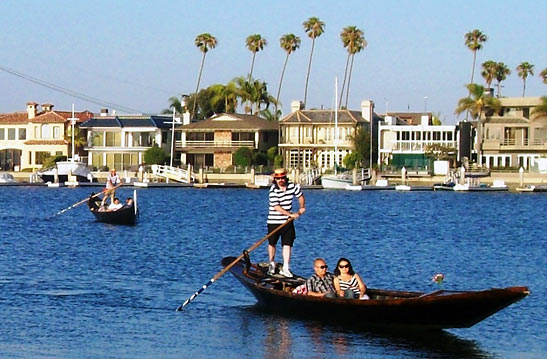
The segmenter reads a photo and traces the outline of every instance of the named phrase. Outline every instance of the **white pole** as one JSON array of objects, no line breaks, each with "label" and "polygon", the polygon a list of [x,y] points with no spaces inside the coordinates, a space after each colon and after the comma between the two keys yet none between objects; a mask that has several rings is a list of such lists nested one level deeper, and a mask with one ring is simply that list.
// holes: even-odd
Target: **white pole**
[{"label": "white pole", "polygon": [[335,123],[334,144],[335,148],[334,155],[335,175],[337,170],[338,162],[338,146],[337,148],[338,140],[338,110],[337,81],[337,77],[335,77]]},{"label": "white pole", "polygon": [[174,143],[175,139],[174,138],[175,118],[175,108],[173,108],[173,112],[172,127],[172,139],[170,157],[170,167],[174,166],[173,165],[173,161]]},{"label": "white pole", "polygon": [[72,104],[72,116],[71,120],[72,128],[71,132],[72,138],[72,162],[74,162],[74,154],[75,150],[74,139],[74,127],[75,123],[74,110],[74,104]]}]

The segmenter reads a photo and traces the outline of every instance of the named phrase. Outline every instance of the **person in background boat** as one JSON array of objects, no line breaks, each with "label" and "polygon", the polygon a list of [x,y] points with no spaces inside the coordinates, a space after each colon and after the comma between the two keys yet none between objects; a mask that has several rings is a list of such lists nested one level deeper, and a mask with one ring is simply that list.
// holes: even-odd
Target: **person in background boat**
[{"label": "person in background boat", "polygon": [[121,180],[119,176],[117,175],[116,170],[117,169],[112,168],[107,178],[105,194],[102,201],[102,205],[104,206],[106,202],[107,197],[109,196],[110,198],[111,204],[113,203],[115,196],[115,190],[114,188],[120,184],[121,184]]},{"label": "person in background boat", "polygon": [[108,207],[108,211],[115,211],[123,207],[123,206],[120,202],[119,198],[115,197],[113,201]]},{"label": "person in background boat", "polygon": [[133,199],[130,197],[129,196],[126,200],[126,202],[124,206],[127,207],[131,207],[133,204]]},{"label": "person in background boat", "polygon": [[[285,169],[275,169],[273,178],[274,182],[269,191],[269,212],[267,222],[268,234],[287,221],[289,217],[296,219],[306,211],[305,204],[305,198],[301,190],[300,185],[289,181],[287,177],[287,173]],[[268,274],[275,274],[275,264],[276,244],[281,236],[283,259],[283,266],[282,275],[289,278],[293,277],[289,266],[292,248],[296,236],[294,222],[292,222],[275,235],[269,238],[268,252],[269,260],[269,265]],[[292,202],[295,197],[298,198],[299,208],[297,212],[292,212]]]},{"label": "person in background boat", "polygon": [[334,286],[339,297],[350,299],[360,299],[364,300],[369,298],[366,292],[366,286],[359,275],[353,270],[351,263],[347,258],[340,258],[334,271]]},{"label": "person in background boat", "polygon": [[336,298],[336,290],[334,286],[334,277],[331,273],[327,271],[328,267],[324,259],[322,258],[316,258],[314,261],[314,268],[315,274],[308,279],[307,278],[306,284],[307,294],[311,296],[332,298]]}]

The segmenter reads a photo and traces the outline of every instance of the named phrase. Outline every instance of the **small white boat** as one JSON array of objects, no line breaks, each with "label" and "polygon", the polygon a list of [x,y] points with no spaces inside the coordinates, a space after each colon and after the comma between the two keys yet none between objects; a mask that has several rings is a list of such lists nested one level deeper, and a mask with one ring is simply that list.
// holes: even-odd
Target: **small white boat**
[{"label": "small white boat", "polygon": [[395,188],[396,191],[411,191],[411,187],[407,185],[402,184],[400,185],[396,185]]},{"label": "small white boat", "polygon": [[63,183],[69,181],[69,176],[75,176],[77,182],[93,182],[93,177],[86,163],[77,161],[60,161],[55,164],[57,165],[41,170],[37,171],[37,175],[41,178],[43,182],[53,182]]},{"label": "small white boat", "polygon": [[13,176],[9,173],[5,172],[1,172],[0,175],[0,183],[12,183],[16,182],[16,181]]}]

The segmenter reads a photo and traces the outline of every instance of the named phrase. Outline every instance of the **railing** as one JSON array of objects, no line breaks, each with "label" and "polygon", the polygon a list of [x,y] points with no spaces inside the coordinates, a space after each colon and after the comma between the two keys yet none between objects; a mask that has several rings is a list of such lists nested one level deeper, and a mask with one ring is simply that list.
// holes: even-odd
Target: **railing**
[{"label": "railing", "polygon": [[229,147],[233,147],[237,148],[242,147],[250,147],[255,148],[255,141],[250,140],[244,141],[233,141],[229,140],[223,141],[215,140],[211,141],[187,140],[183,143],[182,141],[176,141],[177,148],[184,148],[188,147],[201,148],[208,148]]},{"label": "railing", "polygon": [[299,183],[305,185],[312,185],[320,178],[321,174],[320,170],[317,168],[310,168],[301,173],[299,177]]},{"label": "railing", "polygon": [[452,148],[457,148],[457,142],[453,141],[429,141],[425,142],[407,141],[391,141],[391,151],[412,152],[425,152],[427,146],[436,144],[446,146]]},{"label": "railing", "polygon": [[515,139],[510,138],[506,138],[502,140],[501,145],[502,146],[542,146],[546,144],[547,140],[543,139],[531,139],[533,140],[527,139],[523,139],[521,143],[517,143]]},{"label": "railing", "polygon": [[[187,169],[162,165],[152,165],[152,171],[154,175],[166,178],[171,179],[178,182],[188,183],[188,173]],[[190,172],[190,182],[195,182],[195,176]]]}]

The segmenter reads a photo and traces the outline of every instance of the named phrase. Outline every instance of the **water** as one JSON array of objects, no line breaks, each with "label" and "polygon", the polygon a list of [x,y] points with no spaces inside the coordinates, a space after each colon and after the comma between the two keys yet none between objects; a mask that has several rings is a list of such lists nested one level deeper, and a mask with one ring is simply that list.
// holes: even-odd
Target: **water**
[{"label": "water", "polygon": [[[305,276],[311,275],[313,258],[323,256],[332,267],[340,256],[349,257],[369,287],[430,291],[437,288],[430,280],[435,272],[445,273],[444,289],[479,289],[526,284],[531,290],[531,295],[471,328],[432,333],[371,332],[264,313],[254,306],[255,299],[228,273],[181,312],[175,312],[176,308],[220,270],[219,260],[224,256],[237,255],[264,236],[266,230],[267,192],[262,190],[228,189],[142,189],[137,193],[142,213],[140,222],[136,227],[115,226],[96,223],[84,204],[52,219],[48,217],[89,195],[89,188],[69,188],[0,187],[0,348],[1,358],[174,358],[188,357],[261,358],[543,358],[547,356],[547,298],[545,217],[547,197],[542,194],[493,193],[305,191],[308,212],[297,221],[297,236],[292,264],[293,271]],[[261,262],[266,259],[266,249],[263,245],[250,255]],[[123,198],[132,194],[128,188],[117,192]]]}]

